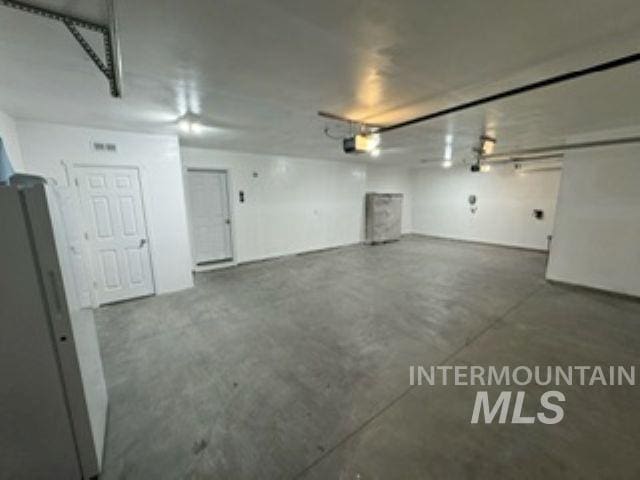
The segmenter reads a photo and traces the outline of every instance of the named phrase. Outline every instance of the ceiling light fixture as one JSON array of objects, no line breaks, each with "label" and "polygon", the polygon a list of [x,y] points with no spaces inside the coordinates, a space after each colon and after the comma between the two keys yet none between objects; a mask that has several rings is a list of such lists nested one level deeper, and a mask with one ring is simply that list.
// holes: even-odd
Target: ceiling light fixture
[{"label": "ceiling light fixture", "polygon": [[442,163],[442,167],[447,169],[451,167],[453,163],[452,162],[453,134],[447,134],[445,138],[445,144],[444,159]]},{"label": "ceiling light fixture", "polygon": [[189,134],[194,134],[198,135],[202,133],[204,128],[202,124],[194,115],[190,114],[186,114],[178,120],[177,124],[178,128],[182,133]]},{"label": "ceiling light fixture", "polygon": [[445,161],[450,161],[452,158],[452,146],[451,144],[447,144],[445,147],[444,157]]},{"label": "ceiling light fixture", "polygon": [[371,157],[376,158],[380,156],[381,152],[380,148],[377,148],[377,147],[370,151],[370,153]]},{"label": "ceiling light fixture", "polygon": [[193,122],[192,124],[191,122],[191,133],[192,133],[197,135],[202,133],[203,129],[203,127],[201,123],[197,122]]},{"label": "ceiling light fixture", "polygon": [[373,133],[368,135],[367,134],[368,140],[368,148],[371,150],[379,149],[378,146],[379,148],[381,142],[381,138],[379,133]]},{"label": "ceiling light fixture", "polygon": [[485,173],[487,173],[491,171],[491,165],[487,164],[484,164],[480,165],[480,172]]},{"label": "ceiling light fixture", "polygon": [[191,125],[189,121],[186,119],[180,119],[177,124],[180,131],[184,133],[190,133],[191,129]]}]

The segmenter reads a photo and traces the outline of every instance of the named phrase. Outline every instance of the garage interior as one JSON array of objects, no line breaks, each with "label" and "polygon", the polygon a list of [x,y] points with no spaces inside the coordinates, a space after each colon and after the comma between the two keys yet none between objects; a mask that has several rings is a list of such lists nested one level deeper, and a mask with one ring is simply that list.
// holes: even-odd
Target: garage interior
[{"label": "garage interior", "polygon": [[[636,0],[504,2],[234,0],[200,1],[1,1],[0,12],[0,216],[3,227],[1,364],[0,469],[1,479],[352,479],[639,478],[640,394],[635,385],[564,385],[564,419],[557,424],[469,423],[478,387],[412,385],[409,367],[420,365],[634,366],[640,354],[640,5]],[[525,412],[535,415],[544,386],[530,384],[507,389],[526,392]],[[49,214],[40,218],[39,194]],[[45,258],[57,258],[49,276]],[[487,386],[493,396],[505,388]]]}]

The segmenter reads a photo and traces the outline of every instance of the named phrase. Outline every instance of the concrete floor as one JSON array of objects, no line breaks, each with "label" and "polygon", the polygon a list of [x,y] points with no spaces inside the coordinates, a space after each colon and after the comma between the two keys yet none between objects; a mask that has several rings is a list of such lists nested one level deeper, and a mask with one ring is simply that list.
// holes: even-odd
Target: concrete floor
[{"label": "concrete floor", "polygon": [[[404,479],[591,478],[640,479],[640,389],[628,387],[566,387],[565,419],[559,425],[471,425],[469,421],[477,387],[409,387],[408,365],[468,364],[485,365],[630,365],[640,357],[640,303],[589,291],[544,283],[545,256],[539,253],[414,237],[377,247],[358,246],[258,263],[199,275],[192,290],[105,307],[96,313],[111,404],[103,479]],[[541,387],[526,387],[527,395],[535,395],[525,413],[535,413]]]}]

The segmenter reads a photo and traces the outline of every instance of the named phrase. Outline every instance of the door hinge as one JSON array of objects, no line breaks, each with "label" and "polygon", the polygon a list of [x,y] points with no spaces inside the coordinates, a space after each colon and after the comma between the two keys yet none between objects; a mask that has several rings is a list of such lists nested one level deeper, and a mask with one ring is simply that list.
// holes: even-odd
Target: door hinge
[{"label": "door hinge", "polygon": [[77,177],[75,179],[74,177],[74,182],[77,188],[78,186],[79,188],[79,181]]},{"label": "door hinge", "polygon": [[85,231],[84,236],[85,240],[89,240],[89,234],[86,232]]}]

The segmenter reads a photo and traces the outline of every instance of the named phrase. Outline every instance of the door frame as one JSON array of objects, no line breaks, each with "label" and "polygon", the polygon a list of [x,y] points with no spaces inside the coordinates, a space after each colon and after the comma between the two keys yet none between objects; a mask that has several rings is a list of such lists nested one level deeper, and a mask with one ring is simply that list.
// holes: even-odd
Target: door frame
[{"label": "door frame", "polygon": [[[191,166],[185,166],[184,171],[184,179],[185,197],[187,208],[187,217],[192,268],[192,272],[203,272],[237,265],[236,251],[235,222],[235,208],[232,199],[233,183],[230,169],[226,168]],[[227,199],[230,222],[231,260],[223,260],[204,265],[198,265],[195,261],[192,233],[191,208],[191,204],[188,180],[187,177],[190,172],[200,172],[225,173],[227,192]]]},{"label": "door frame", "polygon": [[[137,171],[139,184],[143,219],[147,237],[152,292],[150,296],[157,295],[157,288],[155,266],[153,254],[153,240],[151,231],[149,227],[147,207],[147,190],[146,179],[143,174],[143,170],[139,165],[127,164],[123,164],[85,163],[81,162],[72,164],[71,172],[75,193],[83,210],[81,217],[84,236],[82,244],[82,254],[88,267],[91,279],[91,283],[90,288],[92,307],[97,308],[101,305],[98,300],[96,282],[96,274],[93,262],[92,253],[89,245],[89,241],[86,237],[88,230],[87,221],[84,210],[78,177],[80,169],[87,168],[128,169],[133,169]],[[137,297],[129,300],[132,300],[145,297]]]}]

